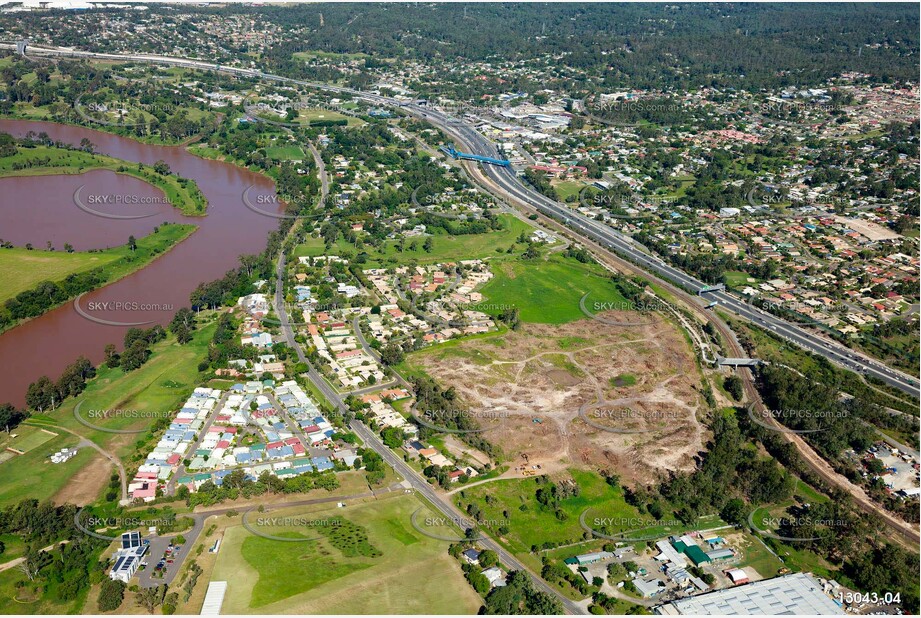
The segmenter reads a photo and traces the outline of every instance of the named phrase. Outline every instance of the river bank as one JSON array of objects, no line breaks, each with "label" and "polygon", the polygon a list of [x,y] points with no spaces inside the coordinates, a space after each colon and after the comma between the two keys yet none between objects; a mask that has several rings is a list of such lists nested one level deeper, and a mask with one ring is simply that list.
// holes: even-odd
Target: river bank
[{"label": "river bank", "polygon": [[[196,232],[142,268],[81,297],[82,315],[69,302],[0,334],[0,364],[9,369],[0,376],[0,390],[13,405],[23,406],[27,385],[42,375],[55,376],[81,354],[97,365],[104,358],[104,347],[110,343],[122,348],[124,334],[131,323],[167,325],[177,309],[188,305],[191,292],[200,284],[220,278],[239,263],[239,256],[263,252],[270,232],[278,227],[279,220],[270,214],[284,211],[280,201],[276,206],[274,183],[266,176],[222,162],[205,159],[176,146],[157,146],[99,131],[62,124],[1,119],[0,130],[19,138],[46,132],[50,140],[78,147],[85,138],[99,155],[150,167],[163,160],[174,174],[195,182],[210,206],[204,216],[186,217],[167,204],[145,205],[144,218],[120,220],[100,217],[74,206],[74,192],[85,185],[86,194],[103,195],[119,192],[148,196],[160,192],[138,184],[139,180],[108,170],[97,170],[77,176],[28,176],[0,179],[4,200],[4,239],[22,247],[27,241],[42,247],[49,238],[58,245],[66,241],[76,246],[83,240],[87,249],[107,246],[113,238],[123,243],[131,234],[138,238],[151,233],[153,226],[168,221],[199,226]],[[246,206],[244,195],[255,203],[269,204],[271,212],[259,213]]]},{"label": "river bank", "polygon": [[82,174],[93,170],[104,169],[137,178],[154,186],[162,192],[167,203],[171,205],[187,216],[205,216],[208,202],[204,195],[194,181],[169,173],[158,173],[153,165],[135,164],[112,157],[83,151],[47,146],[26,147],[19,145],[17,153],[10,156],[0,157],[0,177],[61,175]]},{"label": "river bank", "polygon": [[[0,309],[0,333],[16,327],[72,300],[82,293],[111,284],[143,268],[189,237],[198,227],[188,224],[162,224],[149,235],[135,240],[134,249],[129,243],[110,249],[95,251],[58,254],[64,258],[74,258],[75,267],[57,277],[48,275],[47,261],[41,258],[56,257],[53,252],[14,248],[0,249],[0,299],[4,306]],[[47,285],[50,281],[60,292],[56,297]]]}]

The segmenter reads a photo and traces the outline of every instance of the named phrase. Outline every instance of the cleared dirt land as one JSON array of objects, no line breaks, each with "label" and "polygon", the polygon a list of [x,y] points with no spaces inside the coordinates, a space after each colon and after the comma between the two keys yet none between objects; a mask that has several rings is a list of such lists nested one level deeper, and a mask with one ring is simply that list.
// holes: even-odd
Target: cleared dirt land
[{"label": "cleared dirt land", "polygon": [[[664,470],[692,470],[694,457],[704,446],[708,435],[697,417],[702,402],[699,372],[687,342],[674,324],[660,319],[643,326],[614,326],[587,318],[559,325],[523,323],[518,331],[432,348],[409,356],[409,363],[429,374],[445,387],[453,386],[473,415],[501,415],[502,421],[481,436],[499,447],[511,467],[505,478],[522,477],[521,465],[538,473],[555,473],[573,466],[615,471],[626,481],[648,482]],[[636,320],[637,314],[609,312],[604,317],[622,321]]]}]

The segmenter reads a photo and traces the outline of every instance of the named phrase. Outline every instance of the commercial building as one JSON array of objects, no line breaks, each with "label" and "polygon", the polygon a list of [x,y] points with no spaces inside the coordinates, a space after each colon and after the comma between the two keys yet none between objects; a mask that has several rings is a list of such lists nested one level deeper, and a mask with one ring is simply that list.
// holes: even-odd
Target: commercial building
[{"label": "commercial building", "polygon": [[824,593],[818,582],[809,574],[798,573],[738,586],[671,602],[656,608],[656,612],[662,615],[843,615],[845,610]]},{"label": "commercial building", "polygon": [[148,543],[140,539],[140,533],[135,531],[122,534],[121,539],[121,547],[113,554],[114,565],[109,574],[111,579],[121,581],[127,584],[137,571],[140,565],[142,557],[146,552],[148,547]]}]

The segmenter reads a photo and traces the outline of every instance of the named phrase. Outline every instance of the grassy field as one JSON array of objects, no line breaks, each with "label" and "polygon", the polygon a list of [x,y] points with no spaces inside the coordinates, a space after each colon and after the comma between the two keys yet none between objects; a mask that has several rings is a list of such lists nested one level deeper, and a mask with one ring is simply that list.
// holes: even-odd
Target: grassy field
[{"label": "grassy field", "polygon": [[[211,580],[230,582],[221,613],[234,614],[259,613],[349,614],[378,613],[474,614],[480,605],[480,598],[464,580],[458,562],[447,554],[448,544],[425,536],[414,530],[410,522],[411,514],[423,505],[414,497],[401,495],[343,508],[329,507],[272,512],[272,516],[289,516],[301,519],[340,517],[363,529],[369,544],[381,555],[373,556],[337,548],[326,534],[320,540],[297,543],[272,540],[253,535],[241,526],[228,528]],[[273,535],[300,534],[291,530],[272,530]]]},{"label": "grassy field", "polygon": [[732,287],[742,287],[748,285],[752,285],[758,281],[747,273],[739,271],[726,271],[724,274],[724,278],[727,286]]},{"label": "grassy field", "polygon": [[7,614],[11,615],[70,614],[78,613],[82,604],[82,598],[66,603],[61,603],[45,598],[34,596],[32,594],[17,587],[17,583],[26,579],[25,575],[16,567],[0,572],[0,614]]},{"label": "grassy field", "polygon": [[299,109],[298,121],[307,124],[324,121],[338,121],[345,120],[348,127],[360,126],[366,123],[357,118],[326,109]]},{"label": "grassy field", "polygon": [[94,253],[84,252],[67,253],[58,251],[53,252],[29,250],[22,248],[0,249],[0,303],[23,291],[33,288],[39,282],[49,280],[55,281],[63,279],[70,274],[109,264],[119,258],[114,253],[107,251]]},{"label": "grassy field", "polygon": [[494,278],[486,284],[482,290],[486,302],[517,307],[522,321],[529,322],[558,324],[586,318],[578,303],[584,294],[589,293],[586,306],[590,309],[593,302],[622,303],[626,302],[610,279],[610,275],[598,265],[581,263],[571,258],[554,255],[547,259],[503,261],[493,266]]},{"label": "grassy field", "polygon": [[[576,545],[550,550],[547,555],[561,559],[596,549],[604,542],[596,538],[582,544],[584,531],[578,519],[586,511],[586,524],[592,527],[595,518],[617,520],[604,529],[609,534],[629,533],[628,537],[637,539],[660,538],[694,529],[707,529],[725,524],[716,516],[701,517],[692,527],[681,524],[674,515],[667,513],[657,520],[648,514],[642,514],[624,501],[623,488],[609,486],[601,476],[591,471],[570,468],[570,474],[579,487],[579,495],[559,500],[558,506],[565,519],[560,520],[553,509],[542,506],[536,499],[536,492],[541,486],[535,478],[501,480],[469,488],[455,495],[457,505],[464,511],[472,501],[480,510],[478,520],[488,522],[504,522],[508,532],[503,536],[498,535],[498,528],[488,532],[532,568],[540,570],[540,555],[531,553],[532,547],[539,547],[545,542]],[[645,541],[636,541],[639,546],[645,546]]]},{"label": "grassy field", "polygon": [[[202,216],[206,214],[207,201],[195,182],[187,179],[183,184],[177,175],[162,175],[155,173],[152,166],[134,163],[107,156],[78,151],[46,146],[37,146],[33,148],[19,147],[19,152],[11,156],[0,157],[0,177],[69,174],[81,174],[92,169],[106,169],[135,177],[152,185],[162,191],[169,203],[188,216]],[[31,161],[41,159],[43,164],[32,166]]]},{"label": "grassy field", "polygon": [[[71,498],[84,484],[87,495],[102,491],[114,469],[94,449],[84,446],[74,458],[62,464],[50,464],[46,457],[60,448],[78,445],[79,438],[53,428],[57,426],[69,429],[114,453],[127,465],[144,454],[137,452],[135,443],[144,433],[116,434],[87,427],[74,417],[74,407],[81,401],[81,416],[87,420],[87,410],[137,410],[139,418],[123,415],[105,419],[93,418],[91,423],[103,428],[144,430],[156,421],[156,416],[172,414],[197,384],[197,365],[205,357],[215,327],[213,323],[199,327],[190,343],[180,347],[172,336],[153,346],[151,359],[140,368],[126,374],[119,368],[99,367],[97,377],[90,381],[79,399],[68,398],[54,413],[33,416],[27,423],[45,427],[62,435],[21,456],[16,456],[0,465],[0,507],[13,504],[24,498],[43,500],[56,497],[65,489]],[[90,464],[105,472],[87,478],[84,471]]]},{"label": "grassy field", "polygon": [[[53,453],[63,448],[78,446],[79,438],[62,432],[59,436],[45,442],[39,447],[34,448],[23,455],[18,455],[0,464],[0,475],[4,479],[0,486],[0,507],[10,506],[26,498],[44,500],[52,497],[64,488],[70,479],[99,455],[96,451],[88,447],[80,448],[76,456],[63,463],[54,464],[47,458]],[[16,432],[36,429],[22,425]]]},{"label": "grassy field", "polygon": [[750,534],[742,533],[736,536],[731,536],[730,545],[741,551],[742,557],[738,565],[741,568],[750,567],[766,578],[774,577],[785,564],[758,538]]},{"label": "grassy field", "polygon": [[19,535],[10,533],[0,535],[0,540],[4,545],[4,550],[0,557],[0,563],[8,562],[24,555],[26,548],[25,543]]},{"label": "grassy field", "polygon": [[[414,261],[420,264],[426,264],[467,259],[484,258],[498,255],[496,249],[506,250],[509,246],[514,245],[522,232],[530,234],[533,228],[516,217],[509,215],[500,215],[499,219],[504,223],[504,229],[482,234],[454,235],[438,233],[431,235],[433,245],[430,253],[424,250],[423,245],[427,237],[406,240],[403,253],[399,249],[399,242],[394,240],[387,241],[382,246],[380,251],[368,246],[363,247],[360,251],[368,251],[369,258],[364,267],[369,268],[403,264]],[[349,252],[355,254],[360,250],[340,237],[329,252],[326,251],[323,239],[311,237],[295,249],[293,256],[342,255]],[[415,239],[417,246],[413,251],[410,247]],[[519,249],[524,247],[518,244]]]},{"label": "grassy field", "polygon": [[98,251],[69,253],[58,251],[53,252],[12,248],[0,249],[0,304],[22,292],[33,288],[39,283],[45,281],[59,281],[71,274],[102,267],[108,284],[144,267],[156,257],[186,238],[197,229],[195,225],[181,224],[162,224],[157,233],[152,233],[137,240],[137,249],[133,251],[127,245]]},{"label": "grassy field", "polygon": [[265,148],[267,158],[278,161],[289,160],[304,160],[306,155],[300,147],[296,145],[288,145],[284,146],[273,146]]},{"label": "grassy field", "polygon": [[564,201],[571,196],[577,196],[586,185],[584,183],[577,181],[560,181],[552,183],[558,198],[562,201]]},{"label": "grassy field", "polygon": [[[500,480],[467,489],[457,495],[456,503],[464,509],[472,501],[483,511],[479,519],[485,521],[501,521],[505,519],[503,510],[509,514],[507,527],[509,531],[504,540],[507,547],[516,554],[527,554],[535,544],[539,546],[545,542],[559,543],[581,539],[584,532],[579,523],[580,514],[591,507],[592,516],[635,518],[640,516],[639,512],[624,501],[622,489],[610,487],[600,476],[591,472],[573,469],[569,472],[580,488],[579,496],[560,500],[559,508],[567,515],[564,521],[558,520],[553,511],[542,507],[535,498],[535,493],[540,486],[535,478]],[[486,496],[490,496],[491,504],[486,502]]]},{"label": "grassy field", "polygon": [[57,434],[38,428],[24,426],[13,431],[12,437],[5,437],[0,440],[0,448],[11,448],[26,453],[55,438]]}]

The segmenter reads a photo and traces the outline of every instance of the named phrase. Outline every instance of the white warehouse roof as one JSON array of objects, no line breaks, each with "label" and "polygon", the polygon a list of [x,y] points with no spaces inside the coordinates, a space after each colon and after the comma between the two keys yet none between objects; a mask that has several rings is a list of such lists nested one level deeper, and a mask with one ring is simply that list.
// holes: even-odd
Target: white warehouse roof
[{"label": "white warehouse roof", "polygon": [[663,606],[658,610],[660,614],[673,615],[780,615],[784,614],[803,615],[845,615],[843,609],[823,592],[819,584],[812,576],[802,573],[797,573],[734,587],[675,601]]}]

